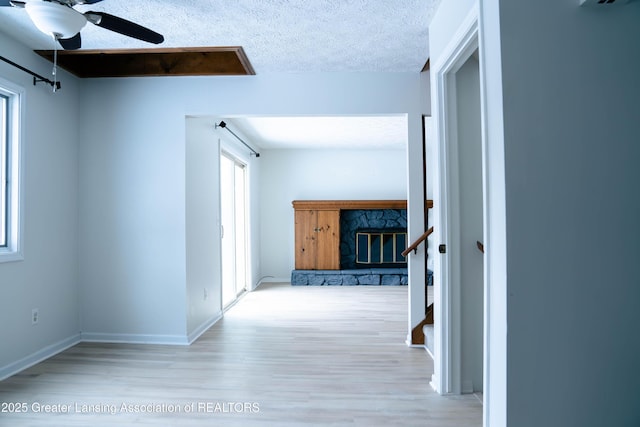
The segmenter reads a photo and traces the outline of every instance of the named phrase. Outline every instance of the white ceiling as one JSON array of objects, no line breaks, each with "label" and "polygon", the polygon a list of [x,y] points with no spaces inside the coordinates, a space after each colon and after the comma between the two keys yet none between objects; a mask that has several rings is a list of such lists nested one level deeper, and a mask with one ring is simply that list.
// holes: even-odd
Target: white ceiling
[{"label": "white ceiling", "polygon": [[246,136],[253,145],[263,149],[322,149],[326,148],[337,149],[405,149],[407,142],[407,121],[405,115],[395,115],[391,116],[352,116],[276,117],[251,117],[224,119],[230,130]]},{"label": "white ceiling", "polygon": [[[428,57],[428,25],[440,0],[196,0],[185,1],[164,0],[105,0],[95,4],[75,7],[81,11],[93,10],[105,12],[133,21],[163,34],[166,40],[160,47],[242,46],[257,73],[277,72],[380,71],[420,72]],[[20,40],[32,49],[51,49],[53,44],[49,37],[36,30],[24,10],[10,7],[0,7],[0,30]],[[82,31],[83,49],[147,48],[155,46],[88,24]]]},{"label": "white ceiling", "polygon": [[[186,1],[164,0],[105,0],[92,5],[75,7],[81,11],[93,10],[105,12],[133,21],[163,34],[166,40],[160,47],[242,46],[257,74],[276,72],[294,73],[313,72],[420,72],[428,58],[428,26],[440,0],[194,0]],[[262,148],[325,147],[366,148],[397,148],[406,146],[406,119],[401,116],[384,117],[258,117],[228,120],[229,126],[236,126]],[[20,41],[32,49],[53,49],[53,41],[34,27],[24,10],[10,7],[0,7],[0,31]],[[83,49],[151,48],[155,46],[88,24],[82,31]]]}]

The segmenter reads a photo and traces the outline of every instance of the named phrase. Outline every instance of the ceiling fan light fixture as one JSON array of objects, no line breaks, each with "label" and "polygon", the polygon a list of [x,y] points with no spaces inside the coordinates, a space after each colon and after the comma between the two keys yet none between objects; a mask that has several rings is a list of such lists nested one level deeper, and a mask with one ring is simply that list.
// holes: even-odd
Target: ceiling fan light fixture
[{"label": "ceiling fan light fixture", "polygon": [[25,3],[25,8],[30,18],[38,29],[44,33],[58,39],[67,39],[75,36],[85,25],[87,20],[83,14],[69,7],[56,2],[40,1],[33,1]]}]

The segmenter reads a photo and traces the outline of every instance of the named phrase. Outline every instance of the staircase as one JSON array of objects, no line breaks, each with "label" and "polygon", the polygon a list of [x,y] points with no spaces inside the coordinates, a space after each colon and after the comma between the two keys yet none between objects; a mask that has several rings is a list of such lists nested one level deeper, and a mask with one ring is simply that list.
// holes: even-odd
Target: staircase
[{"label": "staircase", "polygon": [[424,327],[427,325],[433,325],[433,303],[428,306],[426,311],[425,318],[417,325],[412,329],[412,343],[418,345],[425,345],[425,340]]}]

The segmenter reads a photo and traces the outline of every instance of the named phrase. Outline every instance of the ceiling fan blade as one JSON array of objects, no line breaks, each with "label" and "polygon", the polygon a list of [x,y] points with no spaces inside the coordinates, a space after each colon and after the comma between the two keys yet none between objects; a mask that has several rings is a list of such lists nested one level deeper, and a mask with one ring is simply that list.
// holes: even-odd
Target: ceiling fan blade
[{"label": "ceiling fan blade", "polygon": [[[0,7],[5,6],[9,6],[24,7],[24,2],[13,2],[9,0],[0,0]],[[13,3],[18,3],[16,4],[11,4]]]},{"label": "ceiling fan blade", "polygon": [[158,33],[133,22],[124,19],[119,17],[102,12],[89,11],[85,13],[85,15],[89,21],[96,25],[109,30],[134,38],[156,44],[160,44],[164,41],[164,37]]},{"label": "ceiling fan blade", "polygon": [[58,39],[58,41],[62,47],[66,50],[76,50],[81,48],[81,37],[80,33],[77,33],[76,35],[70,38],[64,39]]}]

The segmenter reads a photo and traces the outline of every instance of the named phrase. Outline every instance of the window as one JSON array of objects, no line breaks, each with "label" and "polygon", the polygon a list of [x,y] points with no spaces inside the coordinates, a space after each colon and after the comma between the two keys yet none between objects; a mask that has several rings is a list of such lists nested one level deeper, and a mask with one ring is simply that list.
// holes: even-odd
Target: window
[{"label": "window", "polygon": [[0,262],[17,260],[22,259],[21,246],[19,193],[20,143],[20,124],[22,89],[16,87],[10,83],[0,79]]},{"label": "window", "polygon": [[0,183],[2,183],[0,190],[0,248],[4,248],[7,247],[7,237],[8,231],[7,216],[7,206],[8,180],[7,175],[8,163],[7,154],[8,150],[7,141],[8,103],[8,97],[0,94],[0,111],[1,115],[0,120]]}]

